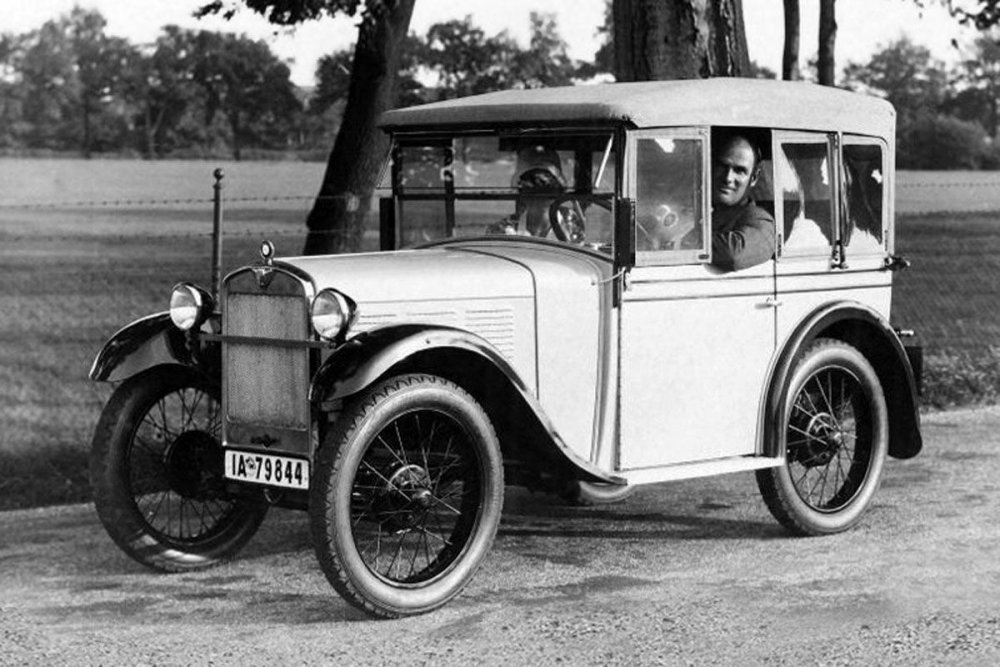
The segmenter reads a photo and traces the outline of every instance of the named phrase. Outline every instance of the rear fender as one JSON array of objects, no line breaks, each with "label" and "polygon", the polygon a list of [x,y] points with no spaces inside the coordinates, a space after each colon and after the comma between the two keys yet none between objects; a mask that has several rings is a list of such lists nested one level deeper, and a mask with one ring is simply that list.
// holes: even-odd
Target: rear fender
[{"label": "rear fender", "polygon": [[164,364],[179,364],[196,367],[207,371],[204,354],[199,354],[198,345],[192,345],[188,335],[173,325],[168,312],[161,312],[135,321],[116,332],[104,345],[93,362],[89,376],[94,381],[119,382],[150,368]]},{"label": "rear fender", "polygon": [[[490,386],[489,397],[481,391],[471,391],[489,412],[495,409],[509,412],[522,409],[547,436],[532,442],[548,444],[547,458],[569,467],[573,478],[624,485],[625,479],[606,472],[575,454],[565,443],[527,385],[504,357],[484,339],[466,331],[447,327],[428,327],[417,325],[401,325],[369,331],[353,338],[335,350],[324,362],[313,378],[309,399],[315,404],[349,397],[360,392],[394,371],[433,373],[454,379],[462,374],[457,366],[466,368],[477,367],[504,386]],[[494,398],[505,392],[517,397],[521,405],[503,405]],[[442,367],[441,360],[464,360],[459,364]]]},{"label": "rear fender", "polygon": [[803,320],[785,345],[772,372],[763,428],[765,455],[780,456],[785,450],[785,431],[778,426],[785,423],[785,401],[795,365],[806,349],[819,337],[827,337],[843,341],[857,348],[871,363],[882,385],[889,415],[889,455],[903,459],[916,456],[922,448],[916,378],[906,350],[892,327],[876,312],[864,305],[854,302],[838,302],[821,307]]}]

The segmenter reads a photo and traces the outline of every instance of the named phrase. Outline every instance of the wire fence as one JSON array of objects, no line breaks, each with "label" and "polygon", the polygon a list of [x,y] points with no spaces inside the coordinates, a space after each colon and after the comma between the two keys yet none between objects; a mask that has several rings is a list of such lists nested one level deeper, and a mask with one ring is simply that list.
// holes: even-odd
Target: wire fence
[{"label": "wire fence", "polygon": [[[25,463],[41,450],[65,450],[68,469],[57,471],[56,479],[66,479],[67,489],[79,487],[86,474],[86,451],[97,419],[111,389],[87,380],[92,360],[110,335],[130,321],[166,309],[171,286],[184,279],[208,285],[211,279],[212,197],[204,196],[80,196],[69,188],[62,197],[20,194],[9,180],[0,180],[0,300],[0,451],[0,508],[12,477],[39,474]],[[1000,336],[1000,175],[965,175],[965,179],[902,174],[897,184],[897,251],[911,259],[913,267],[895,276],[894,325],[916,330],[927,354],[965,359],[996,358]],[[256,259],[261,239],[271,239],[281,255],[299,254],[306,240],[305,219],[316,198],[299,182],[296,189],[264,179],[224,197],[223,272]],[[371,208],[363,249],[377,248],[377,206]]]}]

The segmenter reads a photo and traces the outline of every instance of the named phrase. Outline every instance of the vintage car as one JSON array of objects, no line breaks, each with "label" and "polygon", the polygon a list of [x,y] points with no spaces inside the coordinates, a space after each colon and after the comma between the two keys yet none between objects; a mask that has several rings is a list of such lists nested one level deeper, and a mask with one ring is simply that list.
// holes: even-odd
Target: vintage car
[{"label": "vintage car", "polygon": [[[397,617],[437,609],[466,587],[495,539],[507,484],[564,494],[579,502],[617,501],[642,484],[751,470],[775,518],[795,535],[842,532],[860,520],[879,486],[885,457],[913,458],[922,448],[918,413],[919,353],[890,322],[891,278],[907,262],[894,254],[893,206],[895,113],[884,100],[806,83],[717,79],[505,91],[387,112],[380,122],[392,143],[377,209],[381,251],[334,256],[276,256],[272,243],[263,239],[259,260],[228,273],[217,286],[176,285],[167,311],[137,321],[114,334],[95,359],[90,377],[118,384],[97,424],[90,465],[97,511],[110,536],[128,555],[153,568],[179,572],[231,557],[253,536],[270,504],[307,510],[316,554],[327,579],[348,602],[377,617]],[[720,266],[713,245],[713,157],[724,138],[738,134],[754,145],[753,201],[774,220],[773,256],[751,266]]]}]

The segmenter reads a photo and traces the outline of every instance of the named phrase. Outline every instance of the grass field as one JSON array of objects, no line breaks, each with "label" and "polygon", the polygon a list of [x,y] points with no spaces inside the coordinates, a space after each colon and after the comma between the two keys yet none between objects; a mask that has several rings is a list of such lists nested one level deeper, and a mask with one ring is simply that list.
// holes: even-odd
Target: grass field
[{"label": "grass field", "polygon": [[[260,238],[270,237],[284,255],[298,251],[304,241],[304,218],[323,172],[322,163],[241,163],[20,160],[0,160],[0,306],[0,509],[88,499],[86,460],[90,437],[110,388],[87,380],[90,364],[105,340],[121,325],[165,307],[170,288],[181,279],[209,283],[213,169],[221,165],[225,171],[226,219],[225,266],[232,267],[253,259]],[[928,381],[932,405],[996,400],[1000,368],[997,348],[1000,330],[1000,212],[1000,174],[900,173],[897,190],[897,251],[913,260],[913,268],[896,276],[894,324],[919,331],[929,354]]]}]

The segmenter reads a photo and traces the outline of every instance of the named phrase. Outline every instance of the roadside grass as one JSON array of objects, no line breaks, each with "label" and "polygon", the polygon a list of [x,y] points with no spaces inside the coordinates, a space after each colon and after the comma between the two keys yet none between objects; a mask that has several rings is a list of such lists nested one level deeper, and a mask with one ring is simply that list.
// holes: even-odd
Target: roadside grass
[{"label": "roadside grass", "polygon": [[1000,212],[906,216],[897,218],[897,252],[911,260],[912,267],[894,276],[893,323],[897,327],[916,330],[916,342],[925,349],[923,406],[928,409],[994,404],[1000,400],[1000,243]]},{"label": "roadside grass", "polygon": [[994,346],[987,350],[974,353],[947,349],[935,351],[925,360],[923,406],[928,409],[945,409],[959,407],[991,405],[1000,403],[1000,347]]},{"label": "roadside grass", "polygon": [[[209,284],[211,207],[207,197],[201,202],[169,205],[88,207],[0,206],[0,331],[0,509],[90,500],[87,459],[93,428],[111,389],[86,377],[93,359],[108,336],[130,321],[166,309],[169,290],[180,279]],[[948,214],[902,215],[897,218],[897,252],[908,257],[914,266],[895,276],[893,325],[918,331],[917,342],[925,346],[925,406],[933,409],[1000,402],[1000,258],[1000,213]],[[224,268],[232,268],[254,258],[261,238],[271,238],[284,254],[294,253],[303,245],[305,209],[301,203],[252,201],[227,204]],[[254,167],[254,177],[264,184],[257,192],[308,193],[316,186],[305,182],[302,164],[291,170],[278,164],[276,176],[269,178],[264,167]],[[122,198],[140,199],[161,197],[156,178],[140,177],[125,170],[116,173],[128,186]],[[210,182],[202,178],[184,194],[210,191]],[[87,191],[74,191],[60,201],[87,200]],[[118,193],[112,184],[91,197]],[[938,193],[937,206],[949,209]]]},{"label": "roadside grass", "polygon": [[[88,375],[92,362],[106,340],[121,327],[143,316],[166,310],[171,287],[184,279],[208,286],[211,278],[211,217],[191,229],[189,212],[170,210],[143,211],[118,221],[94,211],[0,211],[0,281],[5,287],[0,296],[0,422],[0,510],[68,502],[82,502],[90,499],[87,460],[91,437],[102,408],[112,391],[109,385],[90,381]],[[235,210],[227,213],[228,234],[224,247],[224,271],[255,258],[260,238],[268,237],[288,255],[301,248],[305,236],[302,221],[286,213]]]}]

